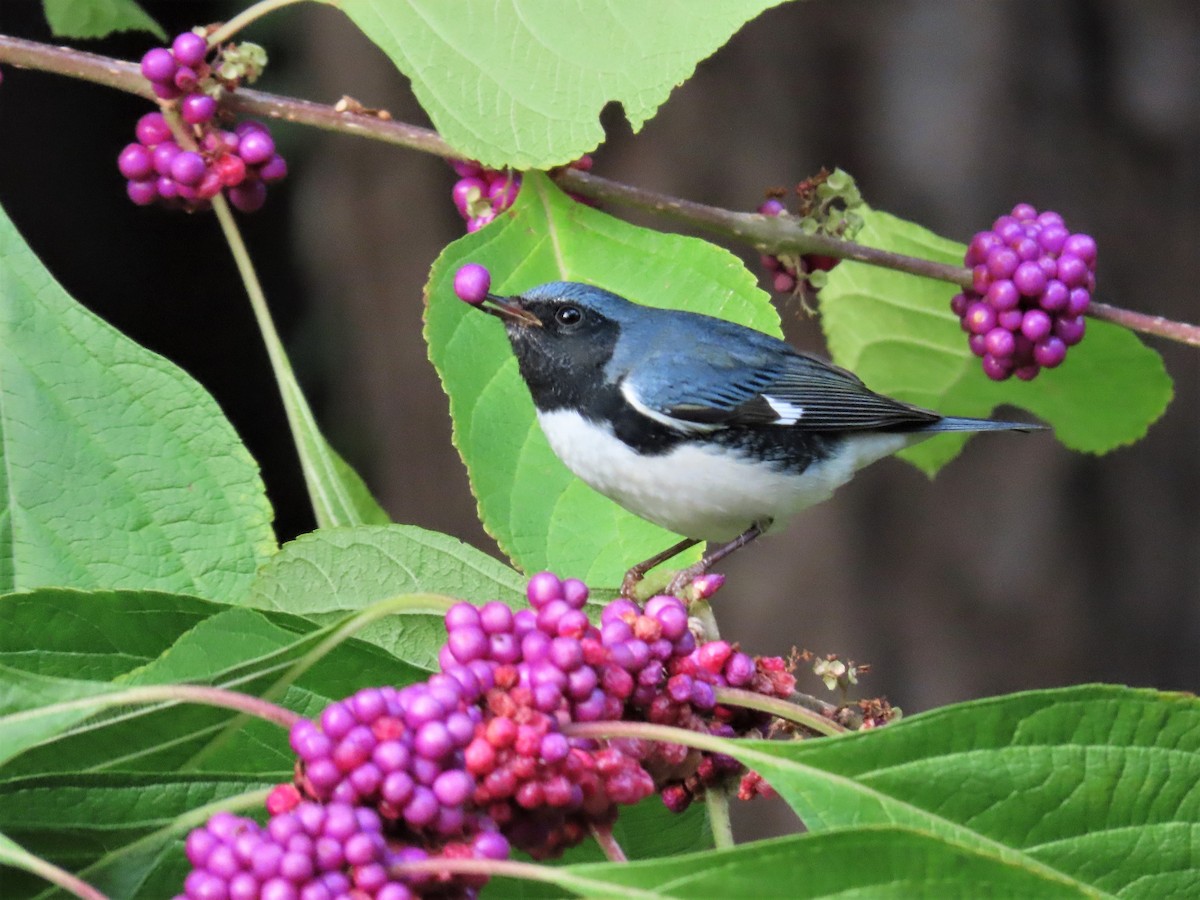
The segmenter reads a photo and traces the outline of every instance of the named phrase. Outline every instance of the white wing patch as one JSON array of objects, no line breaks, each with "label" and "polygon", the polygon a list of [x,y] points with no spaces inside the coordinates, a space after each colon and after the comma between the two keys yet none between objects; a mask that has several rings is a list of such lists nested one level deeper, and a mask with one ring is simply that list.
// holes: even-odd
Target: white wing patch
[{"label": "white wing patch", "polygon": [[685,433],[704,433],[716,430],[722,426],[716,424],[691,422],[674,418],[645,404],[638,395],[635,386],[627,379],[621,382],[620,391],[627,402],[640,414],[678,432]]},{"label": "white wing patch", "polygon": [[776,414],[779,419],[772,424],[787,426],[793,425],[804,416],[804,407],[768,395],[763,393],[762,397]]}]

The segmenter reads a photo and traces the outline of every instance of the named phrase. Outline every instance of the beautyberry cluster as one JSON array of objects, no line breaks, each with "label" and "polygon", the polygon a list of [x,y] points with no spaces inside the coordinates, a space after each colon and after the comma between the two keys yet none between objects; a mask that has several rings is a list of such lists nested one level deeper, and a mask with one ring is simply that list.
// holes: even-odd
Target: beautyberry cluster
[{"label": "beautyberry cluster", "polygon": [[[807,232],[851,239],[861,226],[861,218],[855,211],[863,202],[854,180],[840,168],[830,172],[824,168],[815,175],[800,182],[794,189],[798,199],[797,212],[802,228]],[[763,254],[759,261],[771,280],[772,289],[778,293],[789,293],[823,286],[822,273],[830,270],[839,263],[837,258],[819,254]],[[789,214],[783,199],[785,192],[781,189],[773,189],[755,212],[772,217]]]},{"label": "beautyberry cluster", "polygon": [[971,352],[980,357],[984,373],[993,380],[1004,380],[1013,375],[1030,381],[1043,368],[1054,368],[1063,362],[1068,348],[1080,342],[1085,332],[1085,317],[1095,286],[1096,243],[1089,235],[1069,232],[1058,212],[1039,212],[1029,204],[1017,204],[1010,214],[997,217],[990,230],[977,233],[968,246],[964,264],[973,271],[973,285],[953,297],[950,305],[968,334]]},{"label": "beautyberry cluster", "polygon": [[[189,837],[187,849],[193,868],[185,886],[187,898],[354,898],[475,897],[485,877],[411,872],[406,863],[459,858],[502,860],[513,846],[539,859],[555,856],[615,821],[618,809],[659,791],[669,809],[681,811],[706,787],[745,771],[731,758],[638,739],[597,740],[573,735],[572,723],[618,720],[667,724],[723,736],[767,733],[767,715],[717,703],[716,691],[724,685],[786,698],[795,682],[782,659],[754,659],[725,641],[697,642],[684,603],[670,596],[653,597],[644,607],[623,598],[607,604],[594,625],[584,611],[590,592],[584,583],[543,572],[527,583],[528,607],[516,610],[499,601],[455,604],[445,614],[447,639],[439,654],[440,671],[418,685],[366,688],[327,707],[316,720],[299,720],[290,733],[297,759],[294,783],[277,787],[268,798],[266,827],[222,813]],[[748,796],[767,788],[742,788]]]},{"label": "beautyberry cluster", "polygon": [[286,161],[278,154],[268,129],[261,123],[246,120],[230,131],[217,127],[218,99],[224,90],[233,90],[242,79],[254,80],[266,60],[261,48],[248,44],[223,48],[210,64],[208,42],[200,32],[185,32],[177,36],[170,47],[153,48],[142,57],[141,70],[164,105],[174,108],[167,114],[178,115],[187,139],[177,138],[163,112],[144,114],[135,127],[136,142],[128,144],[118,156],[118,168],[127,181],[127,194],[136,205],[162,204],[191,211],[204,210],[218,193],[224,191],[231,204],[243,212],[253,212],[265,203],[267,184],[283,179],[287,173]]},{"label": "beautyberry cluster", "polygon": [[338,803],[325,805],[307,802],[273,817],[265,828],[250,819],[223,812],[213,815],[204,827],[191,831],[184,847],[192,869],[185,880],[184,893],[176,898],[225,898],[229,900],[295,900],[357,896],[389,900],[406,900],[413,895],[395,882],[390,889],[384,863],[388,852],[379,817],[371,809]]},{"label": "beautyberry cluster", "polygon": [[[451,194],[455,207],[466,224],[468,233],[474,232],[493,221],[500,213],[511,207],[517,196],[521,182],[520,174],[511,170],[496,170],[488,168],[473,160],[451,160],[450,165],[459,177],[452,189]],[[591,170],[592,158],[586,154],[568,166],[583,171]]]}]

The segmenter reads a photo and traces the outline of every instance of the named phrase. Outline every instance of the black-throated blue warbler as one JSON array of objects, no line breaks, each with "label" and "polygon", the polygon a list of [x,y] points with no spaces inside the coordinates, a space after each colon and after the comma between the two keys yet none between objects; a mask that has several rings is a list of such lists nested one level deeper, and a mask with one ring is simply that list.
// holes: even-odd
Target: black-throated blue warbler
[{"label": "black-throated blue warbler", "polygon": [[552,281],[509,297],[488,293],[481,308],[501,318],[551,448],[572,472],[593,488],[639,516],[687,538],[629,570],[621,589],[628,595],[647,570],[700,541],[717,542],[695,565],[681,571],[667,589],[674,593],[719,560],[794,513],[827,498],[862,467],[938,433],[1036,430],[1039,425],[941,415],[870,391],[857,376],[761,332],[706,315],[642,306],[593,285]]}]

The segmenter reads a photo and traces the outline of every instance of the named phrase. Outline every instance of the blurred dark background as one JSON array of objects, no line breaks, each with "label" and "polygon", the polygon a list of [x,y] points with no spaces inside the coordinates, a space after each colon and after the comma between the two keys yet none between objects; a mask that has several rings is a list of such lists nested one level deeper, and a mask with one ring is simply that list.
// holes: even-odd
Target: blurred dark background
[{"label": "blurred dark background", "polygon": [[[850,170],[869,202],[962,241],[1020,200],[1062,212],[1071,227],[1092,233],[1101,244],[1101,300],[1188,321],[1200,320],[1200,6],[1190,0],[897,0],[811,0],[767,11],[706,62],[636,137],[614,109],[605,112],[610,139],[595,155],[598,174],[727,208],[753,209],[768,186],[793,184],[826,165]],[[863,694],[885,694],[909,712],[984,694],[1098,680],[1194,691],[1200,674],[1200,350],[1153,339],[1176,383],[1176,400],[1142,442],[1100,458],[1067,452],[1047,436],[976,441],[933,482],[898,461],[882,462],[781,533],[732,558],[717,606],[724,633],[754,652],[786,653],[792,644],[873,664]],[[397,520],[447,532],[496,553],[477,522],[464,470],[451,445],[447,405],[421,341],[422,287],[437,252],[463,231],[448,197],[453,177],[441,160],[357,138],[276,125],[292,175],[243,226],[298,372],[327,433]],[[38,254],[73,295],[140,342],[179,363],[212,391],[262,465],[283,540],[314,527],[268,363],[227,250],[212,219],[135,208],[126,201],[114,160],[147,103],[95,86],[6,66],[0,92],[0,201]],[[244,35],[267,46],[272,59],[262,89],[331,103],[345,93],[409,122],[425,123],[404,79],[334,8],[307,4],[282,10]],[[246,3],[146,2],[169,33],[228,17]],[[0,0],[0,33],[51,41],[33,0]],[[95,51],[136,60],[154,40],[136,35],[80,44]],[[819,328],[792,305],[783,310],[796,343],[820,350]]]}]

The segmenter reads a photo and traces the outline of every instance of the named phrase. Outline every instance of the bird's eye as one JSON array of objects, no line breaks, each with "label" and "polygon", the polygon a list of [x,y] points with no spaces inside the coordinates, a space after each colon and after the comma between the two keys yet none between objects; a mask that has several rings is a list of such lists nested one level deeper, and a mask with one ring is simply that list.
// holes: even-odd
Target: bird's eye
[{"label": "bird's eye", "polygon": [[582,319],[582,312],[578,307],[571,305],[566,305],[557,309],[555,313],[556,321],[563,326],[573,326],[579,323]]}]

